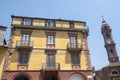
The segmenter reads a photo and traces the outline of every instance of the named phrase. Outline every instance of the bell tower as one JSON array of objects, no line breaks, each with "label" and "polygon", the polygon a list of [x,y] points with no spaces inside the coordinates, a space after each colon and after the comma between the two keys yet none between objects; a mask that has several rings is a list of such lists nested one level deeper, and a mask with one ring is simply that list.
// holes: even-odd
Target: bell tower
[{"label": "bell tower", "polygon": [[117,53],[114,41],[112,37],[112,31],[110,27],[103,18],[102,23],[101,27],[102,25],[101,30],[102,34],[104,39],[106,51],[107,51],[109,63],[119,62],[119,58]]}]

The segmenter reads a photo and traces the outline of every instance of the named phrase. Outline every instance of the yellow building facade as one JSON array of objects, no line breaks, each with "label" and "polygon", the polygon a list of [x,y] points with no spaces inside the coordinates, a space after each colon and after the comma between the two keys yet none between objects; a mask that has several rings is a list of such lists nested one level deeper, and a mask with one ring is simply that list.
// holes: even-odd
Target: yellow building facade
[{"label": "yellow building facade", "polygon": [[4,64],[5,60],[5,57],[7,53],[8,49],[5,38],[6,30],[7,27],[3,26],[0,26],[0,80],[1,80],[2,75],[3,71]]},{"label": "yellow building facade", "polygon": [[7,46],[0,46],[0,80],[1,80],[2,75],[3,71],[4,64],[5,58],[8,48]]},{"label": "yellow building facade", "polygon": [[4,72],[2,77],[3,79],[1,80],[93,80],[91,64],[90,59],[90,54],[88,48],[87,38],[88,34],[88,30],[86,27],[86,23],[81,21],[68,20],[56,19],[40,18],[32,17],[12,16],[11,31],[8,54],[6,57],[8,59],[5,61]]}]

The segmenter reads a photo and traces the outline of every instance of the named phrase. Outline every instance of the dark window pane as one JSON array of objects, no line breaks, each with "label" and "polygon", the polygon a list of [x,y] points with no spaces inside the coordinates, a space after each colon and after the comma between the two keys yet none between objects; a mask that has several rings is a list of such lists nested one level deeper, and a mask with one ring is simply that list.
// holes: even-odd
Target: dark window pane
[{"label": "dark window pane", "polygon": [[28,63],[28,59],[29,53],[25,52],[21,52],[23,53],[20,53],[20,64],[27,64]]},{"label": "dark window pane", "polygon": [[55,27],[55,21],[53,20],[45,20],[45,26],[48,27]]},{"label": "dark window pane", "polygon": [[31,19],[23,19],[23,25],[28,25],[26,26],[31,25],[32,22]]},{"label": "dark window pane", "polygon": [[48,57],[48,68],[50,69],[54,69],[55,59],[55,58],[54,54],[50,54],[49,52]]},{"label": "dark window pane", "polygon": [[71,29],[75,28],[74,27],[74,23],[72,22],[69,23]]},{"label": "dark window pane", "polygon": [[74,65],[78,65],[79,63],[79,55],[77,54],[72,54],[72,62]]}]

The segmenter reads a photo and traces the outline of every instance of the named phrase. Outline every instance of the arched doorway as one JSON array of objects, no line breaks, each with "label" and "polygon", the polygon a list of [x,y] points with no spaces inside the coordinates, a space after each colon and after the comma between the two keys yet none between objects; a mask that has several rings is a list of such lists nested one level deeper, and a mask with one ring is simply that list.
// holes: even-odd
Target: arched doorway
[{"label": "arched doorway", "polygon": [[85,80],[85,79],[82,75],[78,74],[72,74],[69,79],[70,80]]},{"label": "arched doorway", "polygon": [[29,77],[28,77],[24,75],[21,75],[16,77],[15,76],[14,80],[30,80]]},{"label": "arched doorway", "polygon": [[52,75],[48,75],[43,79],[46,80],[58,80],[58,78],[56,76]]}]

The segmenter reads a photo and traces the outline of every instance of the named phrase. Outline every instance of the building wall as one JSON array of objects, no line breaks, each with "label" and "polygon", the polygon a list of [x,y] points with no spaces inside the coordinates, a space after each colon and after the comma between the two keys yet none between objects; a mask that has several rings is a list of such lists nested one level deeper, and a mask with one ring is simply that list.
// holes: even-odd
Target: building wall
[{"label": "building wall", "polygon": [[3,74],[3,69],[5,58],[6,53],[8,48],[3,48],[5,47],[0,46],[0,80],[1,80],[2,72]]},{"label": "building wall", "polygon": [[[32,17],[31,21],[32,19],[32,25],[33,27],[36,26],[42,27],[45,26],[44,22],[45,24],[45,20],[43,19],[33,19]],[[56,27],[59,28],[69,28],[69,21],[65,21],[59,20],[61,21],[57,20],[56,21]],[[81,22],[82,23],[78,22],[75,22],[74,26],[75,24],[75,29],[84,29],[85,28],[85,24]],[[22,25],[22,18],[13,18],[12,24],[18,25]]]},{"label": "building wall", "polygon": [[[56,26],[53,28],[51,28],[45,27],[45,20],[40,18],[36,18],[20,17],[11,17],[13,18],[12,22],[12,26],[9,46],[9,50],[13,52],[12,53],[8,52],[10,55],[6,56],[7,60],[5,64],[5,69],[2,80],[11,80],[15,79],[16,76],[24,75],[28,77],[29,77],[30,80],[43,80],[49,75],[53,75],[57,77],[58,79],[59,80],[75,80],[73,79],[79,80],[79,76],[81,79],[82,80],[93,80],[92,76],[92,72],[90,60],[90,56],[88,48],[87,40],[88,32],[86,29],[85,24],[85,22],[76,21],[62,20],[56,19],[58,20],[52,19],[55,20]],[[29,58],[28,65],[19,67],[19,55],[20,55],[19,51],[16,46],[16,42],[19,41],[21,41],[22,32],[29,32],[31,33],[30,40],[34,42],[33,48],[31,50],[29,54]],[[47,51],[51,51],[55,52],[55,63],[60,63],[60,70],[55,71],[53,70],[51,71],[47,70],[43,70],[42,64],[45,63],[47,63]],[[82,45],[82,51],[74,51],[73,49],[72,53],[68,50],[67,45],[69,42],[70,44],[70,36],[71,34],[77,36],[77,43],[81,44],[80,47]],[[47,47],[46,42],[47,44],[47,38],[46,36],[48,32],[54,33],[55,35],[55,47],[49,48],[51,47]],[[72,63],[71,54],[74,53],[78,53],[80,64],[81,65],[73,65]],[[33,20],[32,21],[32,25],[27,26],[22,24],[22,20],[25,19]],[[70,28],[70,22],[74,22],[74,29]],[[24,50],[28,49],[26,48],[26,46]],[[77,79],[75,77],[76,75],[77,77]],[[48,20],[47,18],[46,20]]]},{"label": "building wall", "polygon": [[4,45],[4,40],[6,31],[6,27],[0,26],[0,46],[3,45]]},{"label": "building wall", "polygon": [[[46,49],[46,31],[42,30],[32,30],[32,34],[30,40],[34,42],[34,46],[32,51],[30,53],[29,60],[29,64],[28,69],[31,70],[40,70],[42,67],[42,63],[46,63],[46,54],[44,49]],[[56,63],[60,63],[61,69],[62,70],[72,70],[71,55],[68,51],[67,49],[67,45],[70,41],[68,33],[70,32],[62,31],[55,31],[56,32],[55,41],[55,49],[57,49],[57,52],[55,56],[56,62]],[[10,70],[15,70],[17,69],[19,52],[16,50],[15,49],[11,57],[11,62],[9,68],[10,66]],[[87,68],[86,56],[84,55],[86,55],[84,51],[82,51],[79,55],[80,59],[80,63],[81,67],[82,70],[86,70]],[[21,39],[21,29],[16,29],[14,37],[13,43],[12,45],[14,49],[16,46],[16,41],[20,41]],[[82,40],[82,35],[81,33],[77,33],[78,35],[78,40],[77,38],[78,43],[83,43],[81,42]],[[49,31],[49,32],[53,32],[54,31]],[[84,44],[83,47],[85,46]]]}]

